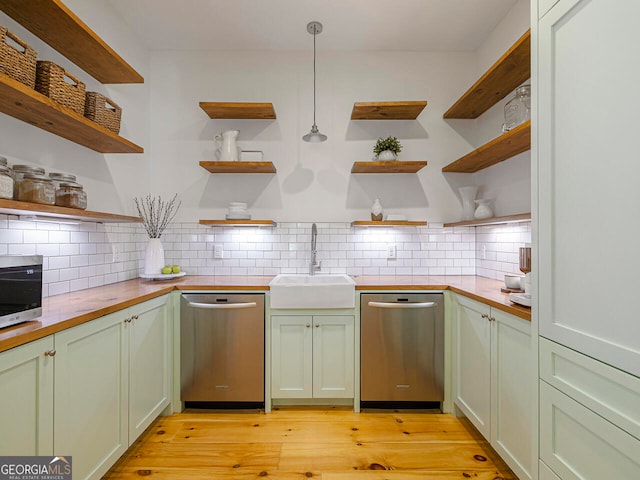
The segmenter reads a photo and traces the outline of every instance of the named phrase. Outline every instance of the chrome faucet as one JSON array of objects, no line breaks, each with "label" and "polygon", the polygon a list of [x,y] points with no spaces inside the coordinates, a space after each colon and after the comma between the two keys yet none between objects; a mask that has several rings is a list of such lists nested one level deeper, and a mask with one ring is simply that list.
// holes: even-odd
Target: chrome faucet
[{"label": "chrome faucet", "polygon": [[317,251],[316,247],[317,235],[317,226],[313,222],[311,230],[311,260],[309,266],[309,275],[313,276],[318,271],[320,271],[321,267],[321,262],[318,262],[316,258]]}]

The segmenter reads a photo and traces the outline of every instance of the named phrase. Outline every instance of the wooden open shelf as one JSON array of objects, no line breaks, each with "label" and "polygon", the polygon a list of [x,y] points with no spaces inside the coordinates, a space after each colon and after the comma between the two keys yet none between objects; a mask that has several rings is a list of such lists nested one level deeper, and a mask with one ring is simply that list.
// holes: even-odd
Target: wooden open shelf
[{"label": "wooden open shelf", "polygon": [[442,172],[454,172],[473,173],[489,167],[530,149],[531,143],[531,136],[530,132],[531,122],[527,121],[502,135],[479,147],[475,150],[457,160],[442,168]]},{"label": "wooden open shelf", "polygon": [[139,217],[119,215],[71,208],[39,204],[12,200],[0,199],[0,214],[34,216],[51,218],[52,220],[59,219],[87,222],[106,223],[141,223],[142,219]]},{"label": "wooden open shelf", "polygon": [[225,226],[264,226],[273,227],[277,226],[276,222],[269,220],[200,220],[199,224],[203,225],[224,227]]},{"label": "wooden open shelf", "polygon": [[211,119],[276,119],[276,114],[272,103],[238,102],[200,102],[199,105]]},{"label": "wooden open shelf", "polygon": [[239,174],[244,173],[276,173],[277,171],[273,163],[271,162],[260,162],[238,161],[200,161],[199,164],[211,173],[235,173]]},{"label": "wooden open shelf", "polygon": [[100,82],[107,84],[136,83],[144,83],[143,77],[137,72],[94,32],[59,0],[0,0],[0,9]]},{"label": "wooden open shelf", "polygon": [[427,221],[355,221],[350,224],[354,227],[383,227],[406,226],[427,226]]},{"label": "wooden open shelf", "polygon": [[502,99],[531,76],[530,43],[530,29],[470,88],[470,89],[446,111],[443,118],[475,119]]},{"label": "wooden open shelf", "polygon": [[144,153],[143,148],[121,137],[107,129],[48,98],[23,84],[4,74],[0,73],[0,111],[13,117],[98,152],[103,153]]},{"label": "wooden open shelf", "polygon": [[415,173],[427,165],[427,161],[368,161],[364,162],[354,162],[350,173],[374,173],[378,174],[383,173]]},{"label": "wooden open shelf", "polygon": [[467,226],[475,226],[488,225],[512,223],[526,222],[531,220],[531,213],[521,213],[523,214],[508,215],[506,216],[492,217],[484,219],[478,219],[448,223],[444,223],[444,227]]},{"label": "wooden open shelf", "polygon": [[353,108],[351,118],[353,120],[415,120],[425,107],[428,101],[398,101],[396,102],[355,102]]}]

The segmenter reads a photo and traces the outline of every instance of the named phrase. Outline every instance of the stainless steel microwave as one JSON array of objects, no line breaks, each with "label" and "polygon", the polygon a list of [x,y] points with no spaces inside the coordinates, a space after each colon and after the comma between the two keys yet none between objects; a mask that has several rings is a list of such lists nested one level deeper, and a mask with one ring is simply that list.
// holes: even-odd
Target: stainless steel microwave
[{"label": "stainless steel microwave", "polygon": [[42,291],[43,257],[39,255],[6,255],[0,257],[0,328],[35,319],[42,315]]}]

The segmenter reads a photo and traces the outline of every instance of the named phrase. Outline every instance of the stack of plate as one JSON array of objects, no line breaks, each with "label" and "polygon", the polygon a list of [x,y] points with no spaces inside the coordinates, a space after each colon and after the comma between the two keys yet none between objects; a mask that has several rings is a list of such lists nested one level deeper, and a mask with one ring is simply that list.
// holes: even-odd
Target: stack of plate
[{"label": "stack of plate", "polygon": [[250,220],[252,215],[247,212],[247,204],[240,202],[230,202],[228,209],[228,212],[226,216],[226,220]]}]

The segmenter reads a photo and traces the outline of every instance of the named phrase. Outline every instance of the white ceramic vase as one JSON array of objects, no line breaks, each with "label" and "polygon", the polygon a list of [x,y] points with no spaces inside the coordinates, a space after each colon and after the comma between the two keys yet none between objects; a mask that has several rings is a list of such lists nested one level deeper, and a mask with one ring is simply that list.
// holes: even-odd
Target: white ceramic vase
[{"label": "white ceramic vase", "polygon": [[145,253],[143,274],[148,275],[160,275],[165,264],[164,250],[160,238],[150,238]]},{"label": "white ceramic vase", "polygon": [[493,216],[493,212],[490,205],[489,205],[492,199],[480,199],[475,201],[478,205],[474,213],[475,219],[482,219],[489,218]]},{"label": "white ceramic vase", "polygon": [[462,204],[462,220],[466,221],[475,219],[474,215],[476,208],[474,201],[476,197],[478,188],[477,186],[465,186],[458,189],[460,193]]},{"label": "white ceramic vase", "polygon": [[379,153],[376,157],[377,160],[382,161],[391,161],[396,160],[396,155],[393,151],[389,150],[384,150]]}]

